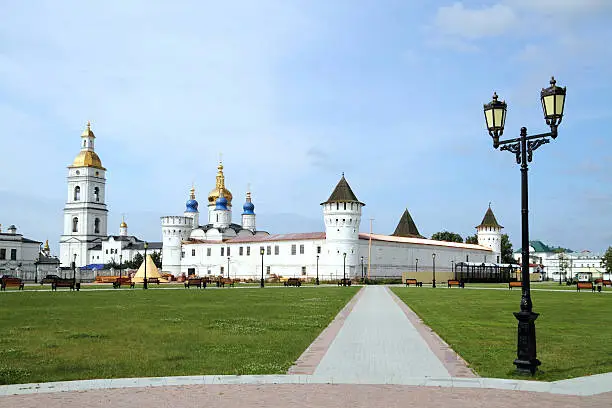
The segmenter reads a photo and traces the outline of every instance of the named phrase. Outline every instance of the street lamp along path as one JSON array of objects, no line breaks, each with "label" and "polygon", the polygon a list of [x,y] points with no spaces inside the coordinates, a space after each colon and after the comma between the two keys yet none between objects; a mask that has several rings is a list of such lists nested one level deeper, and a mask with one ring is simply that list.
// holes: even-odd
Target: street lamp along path
[{"label": "street lamp along path", "polygon": [[518,372],[521,373],[534,375],[541,363],[536,357],[536,340],[535,321],[539,314],[532,312],[532,301],[530,295],[529,264],[528,190],[528,162],[532,162],[533,152],[542,145],[549,143],[549,137],[555,140],[558,135],[558,127],[562,121],[565,102],[566,88],[557,87],[553,76],[549,87],[541,90],[540,97],[545,120],[551,131],[546,133],[528,136],[526,127],[520,128],[520,138],[504,140],[500,141],[505,125],[507,105],[504,101],[498,101],[498,96],[494,92],[492,101],[484,105],[484,112],[487,129],[493,140],[494,149],[506,150],[515,154],[517,164],[520,164],[521,174],[521,197],[522,251],[521,258],[522,292],[520,306],[520,312],[515,312],[514,315],[518,321],[517,350],[517,357],[513,362]]}]

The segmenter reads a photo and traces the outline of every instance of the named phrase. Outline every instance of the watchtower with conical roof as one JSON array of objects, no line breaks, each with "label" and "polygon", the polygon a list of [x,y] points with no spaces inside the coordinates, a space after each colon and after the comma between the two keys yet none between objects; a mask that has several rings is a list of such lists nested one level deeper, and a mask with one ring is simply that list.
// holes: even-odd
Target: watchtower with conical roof
[{"label": "watchtower with conical roof", "polygon": [[362,208],[365,204],[358,200],[345,178],[343,173],[341,178],[332,193],[326,201],[322,203],[326,234],[326,262],[331,268],[336,267],[336,272],[343,274],[343,266],[345,262],[344,258],[346,253],[346,270],[347,276],[355,276],[355,269],[358,263],[358,250],[359,232]]},{"label": "watchtower with conical roof", "polygon": [[476,227],[477,231],[478,244],[492,249],[494,253],[494,258],[490,261],[499,263],[501,260],[501,237],[502,233],[501,231],[503,227],[499,225],[490,206],[490,204],[481,223]]}]

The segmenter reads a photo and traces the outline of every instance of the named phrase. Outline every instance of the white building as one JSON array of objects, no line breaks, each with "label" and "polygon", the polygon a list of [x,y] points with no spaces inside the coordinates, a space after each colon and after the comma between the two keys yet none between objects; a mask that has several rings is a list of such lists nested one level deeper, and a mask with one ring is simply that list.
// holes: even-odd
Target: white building
[{"label": "white building", "polygon": [[[127,234],[127,224],[123,220],[119,228],[119,235],[107,235],[107,223],[108,211],[105,200],[106,170],[95,150],[94,142],[95,136],[88,121],[86,130],[81,135],[80,151],[68,169],[67,186],[67,199],[64,211],[64,231],[60,239],[60,259],[62,267],[70,267],[73,261],[80,267],[105,264],[113,262],[118,264],[121,257],[124,262],[132,259],[138,253],[144,254],[144,242],[136,237]],[[156,251],[160,252],[162,246],[160,242],[150,242],[148,248],[150,252]]]},{"label": "white building", "polygon": [[2,227],[0,224],[0,275],[10,275],[27,280],[37,280],[47,274],[51,274],[56,273],[60,261],[57,258],[50,255],[48,240],[42,248],[42,242],[25,238],[22,234],[18,234],[15,225],[10,225],[6,233],[2,231]]},{"label": "white building", "polygon": [[161,217],[163,244],[163,271],[174,274],[217,275],[244,278],[260,279],[263,271],[264,277],[277,276],[314,278],[317,274],[323,279],[342,277],[345,272],[348,277],[371,276],[401,276],[402,272],[415,271],[431,271],[435,261],[437,270],[450,272],[451,265],[461,262],[499,262],[501,248],[501,230],[490,208],[478,228],[478,245],[438,241],[422,238],[406,209],[393,235],[359,233],[363,203],[358,200],[343,175],[328,199],[320,204],[326,231],[307,233],[273,234],[257,229],[255,212],[250,192],[246,192],[246,198],[241,215],[241,224],[232,223],[232,195],[225,185],[223,165],[219,164],[215,187],[208,196],[207,222],[200,226],[198,203],[192,190],[184,214]]},{"label": "white building", "polygon": [[[602,278],[606,279],[610,278],[602,264],[602,254],[594,253],[590,251],[586,250],[579,252],[565,251],[567,252],[559,252],[559,248],[552,248],[540,241],[535,240],[530,242],[529,253],[531,269],[538,269],[543,275],[543,279],[563,282],[570,279],[579,280],[589,280]],[[513,254],[516,260],[520,263],[521,257],[520,249]]]}]

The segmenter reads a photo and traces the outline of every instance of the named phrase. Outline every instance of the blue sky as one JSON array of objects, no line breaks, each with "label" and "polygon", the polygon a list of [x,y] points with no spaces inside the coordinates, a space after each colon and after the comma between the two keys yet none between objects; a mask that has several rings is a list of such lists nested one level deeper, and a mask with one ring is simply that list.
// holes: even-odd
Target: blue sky
[{"label": "blue sky", "polygon": [[505,137],[516,137],[522,125],[532,133],[546,132],[538,94],[554,74],[559,85],[568,87],[566,113],[558,139],[536,151],[529,172],[531,238],[574,249],[605,250],[612,242],[611,189],[612,157],[608,122],[612,117],[611,80],[612,1],[598,0],[400,1],[156,1],[63,1],[0,2],[0,173],[0,224],[15,224],[29,239],[48,240],[56,250],[62,227],[66,169],[79,150],[79,137],[87,120],[91,120],[100,157],[107,170],[107,203],[109,207],[109,233],[116,233],[123,213],[132,233],[149,240],[161,240],[159,216],[182,213],[191,183],[195,183],[199,202],[204,203],[214,181],[219,153],[223,153],[227,185],[234,195],[234,221],[239,223],[239,210],[250,182],[260,228],[274,233],[324,230],[320,207],[344,172],[357,197],[365,203],[361,229],[367,232],[372,217],[375,233],[391,233],[406,206],[424,236],[445,229],[471,236],[489,203],[517,249],[520,245],[520,172],[511,153],[495,151],[484,125],[482,107],[496,90],[509,106]]}]

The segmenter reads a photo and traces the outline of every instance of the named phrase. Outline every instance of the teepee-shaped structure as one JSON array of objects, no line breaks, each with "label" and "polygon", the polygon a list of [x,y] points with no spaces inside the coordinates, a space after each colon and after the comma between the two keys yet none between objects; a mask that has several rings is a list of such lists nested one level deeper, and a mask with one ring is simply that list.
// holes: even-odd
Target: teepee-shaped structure
[{"label": "teepee-shaped structure", "polygon": [[132,279],[133,282],[138,283],[143,283],[145,274],[145,261],[146,263],[146,275],[147,279],[152,278],[158,278],[160,282],[167,282],[167,280],[162,278],[162,276],[159,271],[149,254],[146,258],[143,262]]}]

